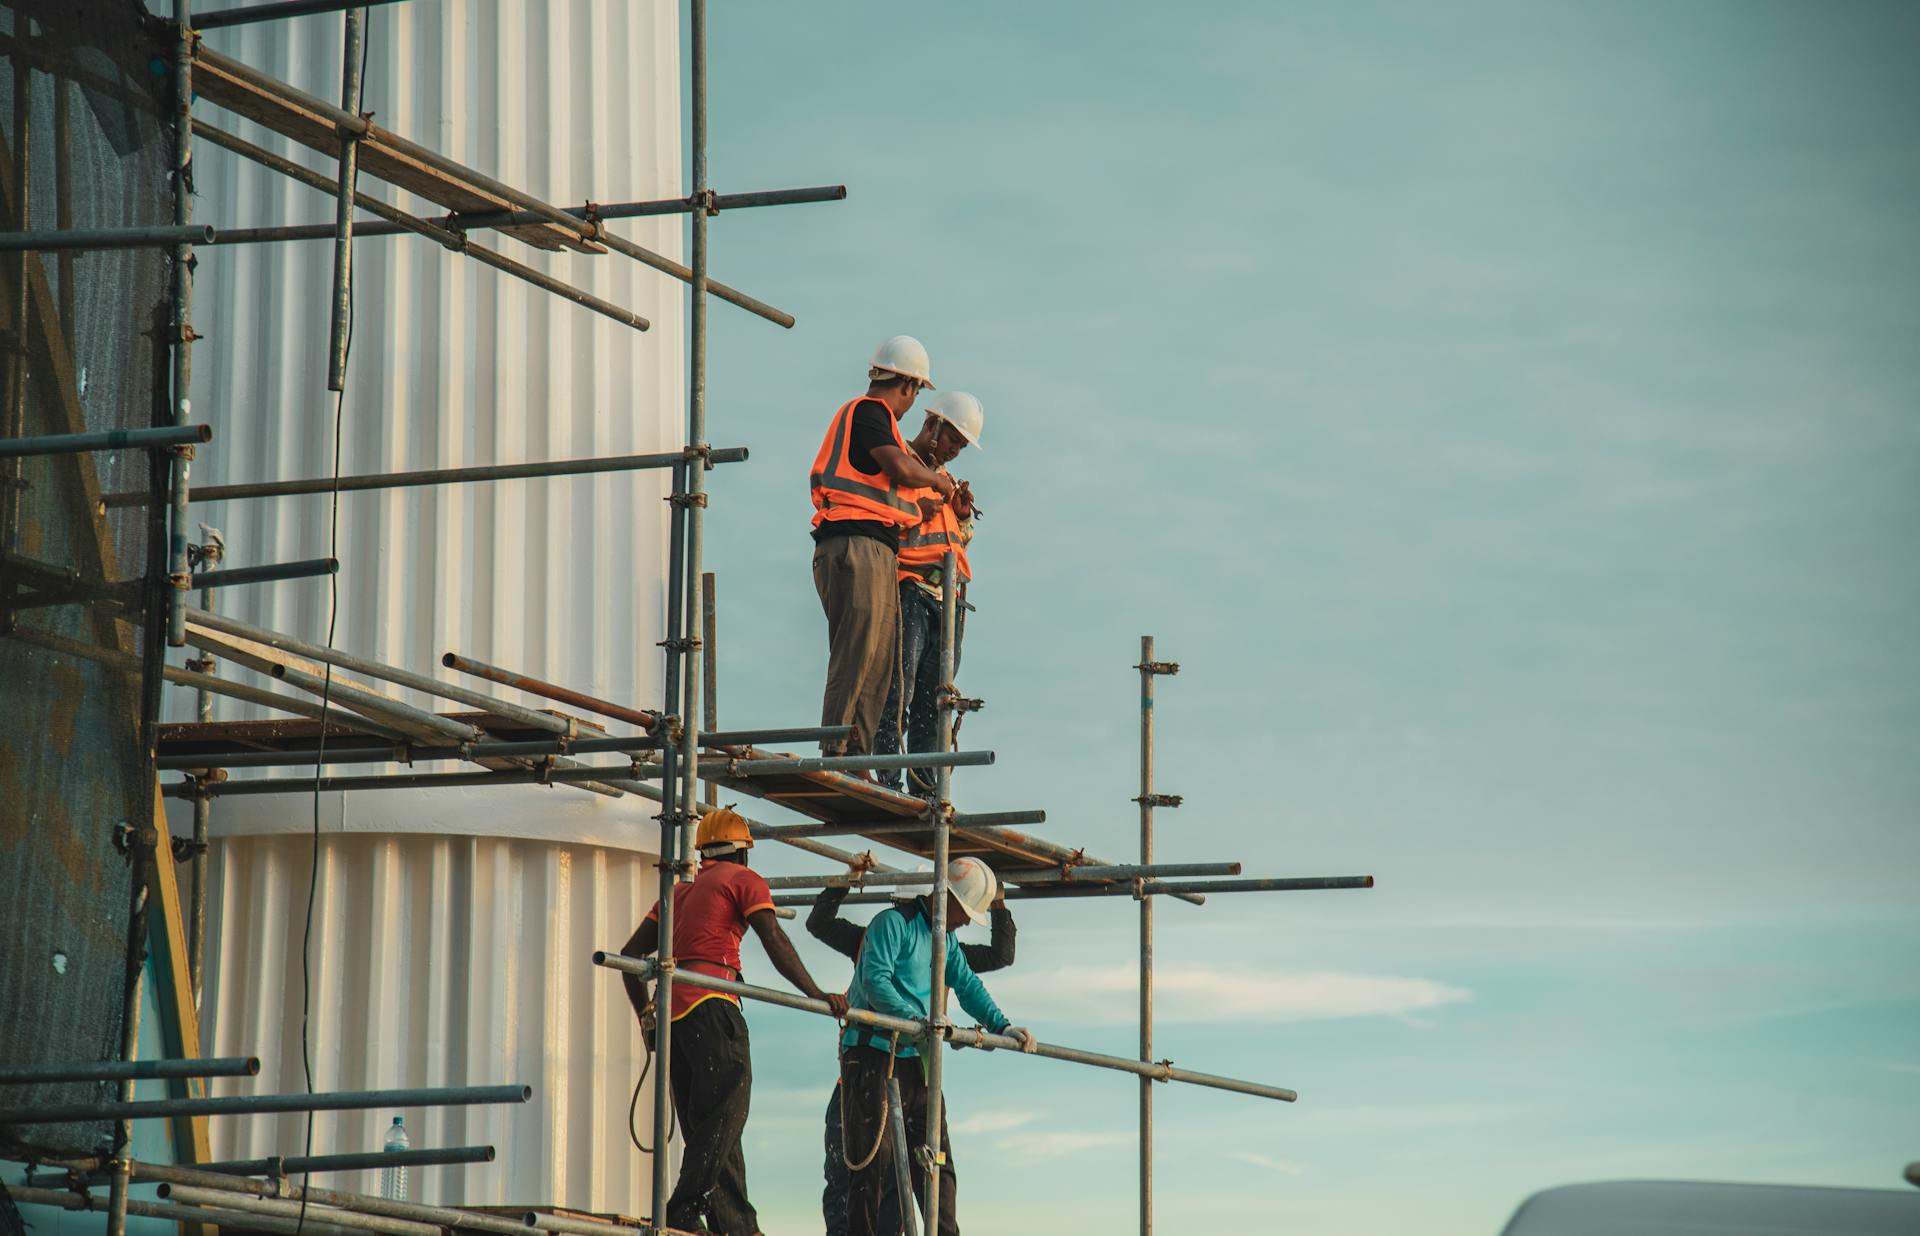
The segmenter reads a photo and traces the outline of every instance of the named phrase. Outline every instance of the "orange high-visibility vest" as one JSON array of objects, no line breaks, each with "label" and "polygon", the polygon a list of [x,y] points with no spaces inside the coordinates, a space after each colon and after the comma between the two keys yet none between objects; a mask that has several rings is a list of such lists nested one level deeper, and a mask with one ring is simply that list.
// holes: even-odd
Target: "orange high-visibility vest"
[{"label": "orange high-visibility vest", "polygon": [[[971,575],[966,546],[951,502],[940,505],[933,515],[908,530],[903,537],[898,557],[898,580],[917,578],[936,584],[945,553],[950,549],[955,553],[956,572],[962,581],[970,581]],[[932,490],[917,490],[916,494],[932,494]]]},{"label": "orange high-visibility vest", "polygon": [[[913,487],[901,487],[883,472],[878,475],[860,472],[849,461],[854,410],[867,396],[848,401],[836,412],[811,468],[811,498],[816,509],[812,521],[814,527],[831,520],[877,521],[901,530],[910,527],[921,518]],[[895,446],[906,451],[896,420],[888,418]]]}]

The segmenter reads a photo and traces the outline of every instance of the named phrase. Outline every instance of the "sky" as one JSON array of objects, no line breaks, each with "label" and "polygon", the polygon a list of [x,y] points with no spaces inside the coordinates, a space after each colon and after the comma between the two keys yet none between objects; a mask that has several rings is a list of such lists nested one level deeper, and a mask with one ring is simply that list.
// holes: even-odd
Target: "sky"
[{"label": "sky", "polygon": [[[1907,4],[1696,3],[712,6],[712,182],[723,191],[845,182],[845,203],[725,214],[713,222],[714,274],[797,314],[793,332],[714,305],[709,437],[754,455],[713,475],[706,558],[719,577],[724,724],[804,723],[825,669],[824,623],[810,585],[804,465],[880,339],[904,331],[927,343],[937,383],[983,399],[984,445],[958,461],[983,504],[961,688],[989,703],[964,723],[963,746],[997,751],[997,764],[956,774],[963,809],[1046,808],[1045,836],[1123,861],[1136,855],[1138,637],[1183,668],[1158,686],[1158,788],[1186,799],[1158,825],[1162,861],[1240,860],[1249,875],[1375,875],[1373,891],[1222,897],[1159,910],[1159,1052],[1185,1066],[1297,1088],[1292,1106],[1177,1086],[1157,1089],[1158,1231],[1495,1233],[1529,1192],[1579,1180],[1662,1177],[1893,1187],[1920,1148],[1920,424],[1919,9]],[[1134,1221],[1134,1081],[1119,1074],[960,1052],[948,1080],[963,1224],[971,1231],[1126,1230]],[[1136,910],[1120,901],[1019,909],[1019,964],[989,984],[1011,1015],[1046,1039],[1131,1054]],[[757,1083],[747,1145],[752,1191],[769,1232],[818,1231],[821,1112],[835,1067],[824,1028],[793,1013],[751,1008]],[[819,871],[806,855],[759,851],[763,871]],[[804,941],[821,981],[840,981],[847,963]]]}]

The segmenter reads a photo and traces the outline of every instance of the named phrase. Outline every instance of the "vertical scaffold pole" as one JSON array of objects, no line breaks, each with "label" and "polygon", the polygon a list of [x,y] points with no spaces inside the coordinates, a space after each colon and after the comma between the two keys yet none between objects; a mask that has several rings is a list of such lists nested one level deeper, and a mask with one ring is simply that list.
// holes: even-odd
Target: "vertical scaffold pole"
[{"label": "vertical scaffold pole", "polygon": [[689,829],[699,814],[698,737],[700,732],[701,668],[698,617],[702,612],[702,565],[706,470],[706,385],[708,231],[710,196],[707,167],[707,56],[704,0],[690,0],[691,144],[692,209],[690,213],[689,340],[686,488],[686,555],[683,584],[688,637],[681,652],[684,657],[682,721],[684,735],[681,800],[683,829]]},{"label": "vertical scaffold pole", "polygon": [[[1140,661],[1137,666],[1140,676],[1139,766],[1140,860],[1143,867],[1154,863],[1154,808],[1158,805],[1178,806],[1179,799],[1155,794],[1154,785],[1154,680],[1157,675],[1178,673],[1178,665],[1154,661],[1155,639],[1150,635],[1141,637]],[[1147,895],[1139,896],[1139,1060],[1153,1062],[1154,938],[1154,897]],[[1139,1090],[1138,1179],[1140,1236],[1150,1236],[1153,1228],[1153,1080],[1142,1075]]]},{"label": "vertical scaffold pole", "polygon": [[710,194],[707,188],[706,41],[704,0],[689,0],[689,65],[691,76],[691,171],[688,414],[685,461],[674,471],[670,549],[665,700],[681,702],[682,743],[667,743],[663,753],[659,943],[660,975],[656,992],[656,1021],[653,1185],[650,1221],[654,1232],[665,1231],[670,1191],[668,1141],[671,1095],[670,1084],[673,888],[681,873],[685,826],[697,817],[700,681],[694,631],[701,582],[702,514],[704,510],[707,242]]},{"label": "vertical scaffold pole", "polygon": [[[133,887],[128,924],[126,963],[123,992],[123,1017],[120,1059],[130,1062],[138,1057],[141,995],[146,950],[149,847],[140,839],[141,830],[135,830],[130,846]],[[130,1119],[114,1120],[110,1158],[109,1200],[106,1236],[125,1236],[127,1205],[131,1181],[132,1123]],[[119,1082],[119,1101],[133,1101],[136,1081],[130,1077]]]},{"label": "vertical scaffold pole", "polygon": [[[351,315],[354,202],[357,180],[358,135],[350,132],[341,134],[338,164],[338,194],[336,202],[335,243],[327,387],[332,392],[344,392]],[[360,114],[363,94],[362,67],[366,10],[363,6],[346,9],[344,18],[341,109],[356,117]]]},{"label": "vertical scaffold pole", "polygon": [[[680,841],[678,783],[679,746],[663,740],[661,810],[658,815],[660,859],[658,866],[659,920],[657,953],[659,965],[654,996],[655,1013],[652,1180],[650,1231],[665,1231],[665,1209],[670,1192],[668,1139],[672,1108],[670,1087],[671,1007],[674,968],[673,933],[675,920],[673,891],[680,871]],[[663,699],[677,699],[683,654],[678,646],[681,641],[686,507],[683,502],[687,464],[683,462],[672,469],[669,554]],[[660,727],[664,735],[668,729],[664,718]]]},{"label": "vertical scaffold pole", "polygon": [[[174,162],[175,224],[183,226],[193,223],[192,129],[192,68],[194,33],[191,27],[191,0],[174,0],[175,43],[173,60],[175,143]],[[168,603],[167,644],[173,647],[185,647],[185,603],[190,583],[187,528],[192,447],[177,448],[172,457],[171,513],[168,547]],[[194,247],[184,242],[174,250],[172,393],[170,404],[176,425],[188,425],[191,417],[190,389],[194,333],[191,323]]]},{"label": "vertical scaffold pole", "polygon": [[[1141,637],[1140,665],[1139,774],[1140,862],[1144,866],[1154,862],[1153,829],[1153,754],[1154,636]],[[1153,1037],[1153,897],[1141,896],[1139,905],[1139,1059],[1152,1061]],[[1153,1097],[1151,1080],[1144,1077],[1139,1082],[1138,1185],[1139,1224],[1141,1236],[1151,1236],[1153,1225]]]},{"label": "vertical scaffold pole", "polygon": [[[708,734],[719,732],[719,723],[717,709],[717,589],[715,573],[704,572],[701,578],[701,609],[702,617],[701,650],[705,696],[703,712],[703,727]],[[718,785],[708,780],[705,789],[705,806],[710,809],[718,805]]]},{"label": "vertical scaffold pole", "polygon": [[[13,291],[11,353],[8,361],[4,435],[17,438],[26,434],[26,412],[31,382],[29,364],[31,299],[29,293],[30,264],[38,260],[37,254],[23,249],[10,258],[15,280]],[[27,57],[18,49],[13,56],[13,160],[17,201],[15,217],[8,221],[21,232],[30,231],[33,154],[32,89],[33,68]],[[20,548],[23,528],[25,459],[14,457],[5,461],[4,493],[0,493],[0,547],[13,552]],[[16,30],[15,49],[25,48],[27,30]],[[12,20],[21,27],[28,23],[17,9]],[[69,286],[62,279],[62,293]],[[55,77],[56,91],[62,81]]]},{"label": "vertical scaffold pole", "polygon": [[[942,1079],[944,1054],[940,1050],[946,1024],[946,927],[951,810],[952,768],[942,766],[937,772],[937,792],[932,808],[934,815],[934,883],[929,909],[932,930],[930,1012],[931,1032],[922,1050],[926,1053],[928,1087],[925,1144],[921,1152],[926,1180],[923,1230],[931,1236],[940,1234],[941,1169],[944,1164]],[[956,554],[949,549],[941,561],[942,613],[939,650],[938,749],[943,752],[952,748],[954,707],[955,641],[957,609]]]},{"label": "vertical scaffold pole", "polygon": [[[192,1004],[197,1016],[204,987],[205,930],[208,883],[208,852],[210,829],[210,800],[207,794],[198,790],[201,784],[196,778],[193,799],[193,852],[191,862],[191,898],[187,927],[188,959]],[[213,693],[203,685],[196,690],[196,717],[203,724],[212,721]],[[201,564],[219,563],[223,552],[215,541],[202,546]],[[212,675],[217,664],[213,653],[203,652],[197,666],[201,673]],[[200,597],[201,609],[211,612],[214,606],[214,589],[203,587]]]}]

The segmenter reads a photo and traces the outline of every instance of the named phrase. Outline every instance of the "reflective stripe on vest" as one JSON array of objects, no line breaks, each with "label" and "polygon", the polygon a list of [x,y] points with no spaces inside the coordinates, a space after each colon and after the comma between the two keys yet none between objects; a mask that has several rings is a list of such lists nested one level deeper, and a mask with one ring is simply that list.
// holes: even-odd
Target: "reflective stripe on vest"
[{"label": "reflective stripe on vest", "polygon": [[[854,410],[867,396],[845,403],[835,415],[812,466],[810,477],[811,496],[815,507],[814,527],[827,520],[869,520],[907,528],[919,520],[919,508],[910,496],[914,490],[902,490],[882,472],[877,483],[851,465],[849,458]],[[907,449],[896,422],[888,418],[894,444],[903,451]]]},{"label": "reflective stripe on vest", "polygon": [[899,553],[898,579],[917,578],[936,584],[945,552],[951,550],[955,555],[957,573],[962,580],[971,580],[971,573],[965,543],[961,536],[957,518],[950,503],[940,506],[933,515],[914,527],[903,540]]}]

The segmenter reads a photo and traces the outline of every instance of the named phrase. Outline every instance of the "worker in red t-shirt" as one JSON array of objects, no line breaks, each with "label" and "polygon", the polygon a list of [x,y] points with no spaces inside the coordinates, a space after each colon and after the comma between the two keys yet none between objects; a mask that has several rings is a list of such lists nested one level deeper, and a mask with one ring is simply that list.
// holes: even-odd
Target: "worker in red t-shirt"
[{"label": "worker in red t-shirt", "polygon": [[[748,1198],[741,1140],[750,1107],[751,1065],[748,1031],[736,997],[677,982],[672,988],[673,1047],[670,1065],[672,1096],[685,1144],[681,1171],[664,1216],[667,1227],[735,1236],[754,1236],[759,1231],[755,1210]],[[674,885],[673,953],[678,969],[740,981],[740,941],[748,926],[753,927],[776,970],[808,998],[827,1001],[836,1018],[844,1018],[848,1006],[845,995],[820,991],[777,920],[768,884],[746,865],[752,843],[748,823],[729,807],[708,812],[701,820],[695,844],[703,859],[694,881]],[[622,949],[625,956],[642,958],[658,949],[658,902]],[[626,990],[644,1029],[651,1026],[653,1010],[645,982],[625,975]]]}]

